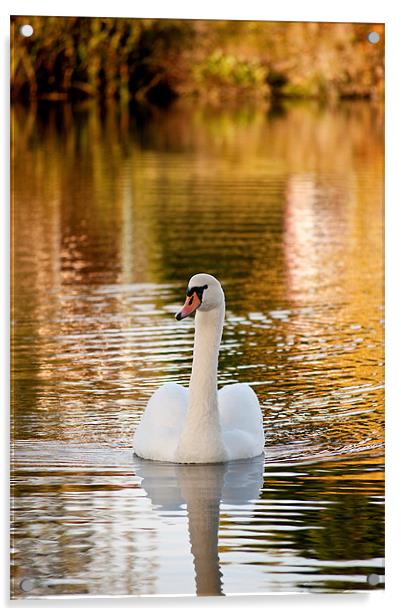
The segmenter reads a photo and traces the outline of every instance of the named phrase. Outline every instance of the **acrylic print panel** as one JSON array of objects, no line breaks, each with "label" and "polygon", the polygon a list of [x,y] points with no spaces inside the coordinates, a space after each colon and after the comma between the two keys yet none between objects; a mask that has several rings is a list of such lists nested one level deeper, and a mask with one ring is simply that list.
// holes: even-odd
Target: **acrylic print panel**
[{"label": "acrylic print panel", "polygon": [[[223,595],[245,593],[374,591],[384,586],[383,437],[383,76],[384,30],[381,24],[252,22],[21,16],[11,18],[12,272],[12,598],[84,595]],[[186,299],[186,313],[197,307],[195,318],[174,319]],[[226,306],[216,382],[216,361],[224,309],[221,282]],[[219,282],[199,277],[188,283],[199,272],[211,273]],[[265,445],[261,442],[260,411],[263,415]]]}]

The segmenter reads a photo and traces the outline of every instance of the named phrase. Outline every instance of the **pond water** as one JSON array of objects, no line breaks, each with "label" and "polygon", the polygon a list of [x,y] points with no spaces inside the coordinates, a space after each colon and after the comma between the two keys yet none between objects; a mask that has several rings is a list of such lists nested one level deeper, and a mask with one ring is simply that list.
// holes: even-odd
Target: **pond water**
[{"label": "pond water", "polygon": [[[214,594],[375,590],[384,586],[383,385],[383,122],[381,106],[352,102],[329,109],[310,104],[270,110],[223,111],[181,108],[137,114],[121,109],[54,105],[12,109],[13,151],[12,452],[12,596],[21,597],[60,595]],[[152,391],[167,380],[188,385],[192,361],[193,318],[177,323],[173,314],[182,305],[189,277],[202,270],[217,276],[225,288],[227,311],[219,364],[219,384],[247,382],[255,389],[263,409],[266,435],[265,455],[250,461],[195,466],[155,463],[132,456],[131,439]]]}]

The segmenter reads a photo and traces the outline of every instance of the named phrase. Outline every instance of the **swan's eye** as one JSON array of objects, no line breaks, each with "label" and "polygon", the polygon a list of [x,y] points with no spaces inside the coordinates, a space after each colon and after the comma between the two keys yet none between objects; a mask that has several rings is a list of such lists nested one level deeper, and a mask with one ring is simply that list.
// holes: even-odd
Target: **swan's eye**
[{"label": "swan's eye", "polygon": [[187,289],[186,294],[188,297],[192,297],[194,293],[196,293],[200,301],[202,301],[202,297],[204,290],[208,288],[208,285],[202,285],[204,286],[196,287],[192,287]]}]

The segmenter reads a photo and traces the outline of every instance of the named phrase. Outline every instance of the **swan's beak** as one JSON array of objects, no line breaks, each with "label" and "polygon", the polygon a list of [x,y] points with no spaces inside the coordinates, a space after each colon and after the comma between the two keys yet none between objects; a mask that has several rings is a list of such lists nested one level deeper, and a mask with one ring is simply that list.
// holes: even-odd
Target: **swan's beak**
[{"label": "swan's beak", "polygon": [[177,320],[179,321],[183,319],[192,313],[200,306],[201,302],[196,292],[195,291],[192,295],[187,297],[185,302],[183,306],[179,312],[175,315]]}]

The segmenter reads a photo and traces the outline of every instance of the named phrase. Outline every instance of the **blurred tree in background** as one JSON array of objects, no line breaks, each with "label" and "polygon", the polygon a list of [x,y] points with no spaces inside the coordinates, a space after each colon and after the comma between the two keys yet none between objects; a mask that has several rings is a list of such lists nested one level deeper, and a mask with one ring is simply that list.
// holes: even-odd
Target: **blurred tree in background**
[{"label": "blurred tree in background", "polygon": [[[330,99],[356,97],[381,98],[384,90],[383,43],[384,29],[382,25],[326,23],[176,20],[70,17],[19,17],[11,17],[11,95],[13,100],[60,99],[81,99],[91,97],[101,99],[131,100],[164,106],[177,97],[197,98],[218,104],[246,98],[263,100],[273,97],[292,97]],[[21,36],[20,27],[28,22],[34,29],[31,37]],[[369,43],[367,36],[371,29],[382,36],[377,44]]]}]

